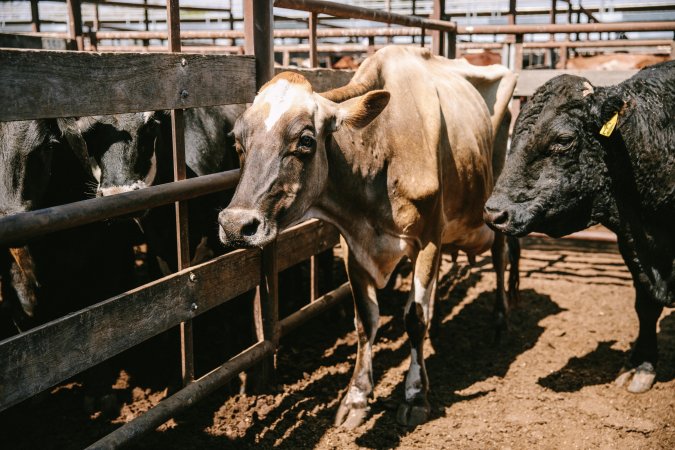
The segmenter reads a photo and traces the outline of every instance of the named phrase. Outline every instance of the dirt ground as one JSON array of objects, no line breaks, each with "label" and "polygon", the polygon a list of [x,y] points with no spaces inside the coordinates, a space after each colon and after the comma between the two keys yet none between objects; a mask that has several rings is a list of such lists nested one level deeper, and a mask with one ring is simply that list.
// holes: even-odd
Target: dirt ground
[{"label": "dirt ground", "polygon": [[[231,389],[222,389],[135,443],[134,449],[241,449],[245,448],[322,449],[381,448],[555,449],[568,448],[675,449],[675,310],[665,310],[659,325],[660,360],[657,383],[650,392],[634,396],[613,384],[638,330],[631,279],[619,255],[607,246],[585,253],[574,247],[552,246],[532,241],[523,252],[520,305],[511,313],[509,335],[499,346],[493,345],[491,315],[495,278],[489,258],[479,259],[473,269],[463,263],[453,269],[449,257],[444,257],[439,289],[439,326],[426,344],[426,358],[431,387],[432,420],[411,430],[395,422],[396,407],[403,397],[403,378],[410,360],[401,314],[411,276],[400,277],[396,290],[380,293],[382,319],[374,354],[375,394],[368,421],[352,432],[332,427],[338,397],[348,384],[354,362],[356,340],[349,306],[332,312],[281,341],[276,391],[263,395],[231,395]],[[10,449],[82,448],[151,407],[173,389],[177,373],[174,337],[167,337],[111,363],[116,378],[113,390],[124,405],[109,419],[101,412],[85,413],[82,407],[85,380],[77,379],[0,414],[0,447]],[[198,363],[205,370],[218,364],[222,342],[197,337]]]}]

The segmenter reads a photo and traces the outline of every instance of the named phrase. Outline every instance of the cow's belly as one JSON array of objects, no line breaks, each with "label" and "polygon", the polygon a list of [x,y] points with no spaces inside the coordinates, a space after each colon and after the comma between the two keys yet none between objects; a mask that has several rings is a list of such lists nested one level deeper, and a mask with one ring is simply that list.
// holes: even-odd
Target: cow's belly
[{"label": "cow's belly", "polygon": [[446,224],[443,231],[442,240],[443,244],[451,249],[461,250],[469,255],[478,255],[490,249],[494,240],[494,232],[484,223],[477,227],[468,227],[458,220],[454,220]]}]

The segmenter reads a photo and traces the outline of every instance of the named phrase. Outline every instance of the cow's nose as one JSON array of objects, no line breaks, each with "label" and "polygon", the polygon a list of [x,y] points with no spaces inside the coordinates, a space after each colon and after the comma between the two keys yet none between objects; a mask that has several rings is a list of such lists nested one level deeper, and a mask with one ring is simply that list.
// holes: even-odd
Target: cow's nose
[{"label": "cow's nose", "polygon": [[218,221],[221,228],[221,239],[225,245],[251,245],[258,241],[261,236],[266,234],[265,230],[264,219],[258,211],[246,209],[230,208],[225,208],[219,215]]},{"label": "cow's nose", "polygon": [[498,210],[492,209],[487,206],[484,208],[483,215],[484,221],[489,224],[496,225],[502,225],[508,222],[509,216],[508,212],[505,210]]}]

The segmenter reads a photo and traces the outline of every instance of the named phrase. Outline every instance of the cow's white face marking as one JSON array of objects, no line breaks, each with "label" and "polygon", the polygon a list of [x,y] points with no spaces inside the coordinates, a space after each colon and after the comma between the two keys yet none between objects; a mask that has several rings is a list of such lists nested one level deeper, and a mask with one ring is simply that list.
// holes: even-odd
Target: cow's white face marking
[{"label": "cow's white face marking", "polygon": [[102,188],[99,188],[102,196],[107,196],[142,189],[151,186],[155,178],[157,170],[157,165],[156,154],[152,155],[150,168],[145,178],[134,182],[128,185],[114,186]]},{"label": "cow's white face marking", "polygon": [[253,104],[258,105],[269,104],[269,110],[268,114],[264,121],[266,129],[269,132],[284,113],[294,106],[304,107],[312,111],[316,106],[311,92],[307,90],[305,86],[300,84],[290,82],[282,78],[267,87],[255,97]]},{"label": "cow's white face marking", "polygon": [[146,124],[151,120],[154,114],[154,112],[152,111],[145,111],[147,112],[143,112],[143,119]]},{"label": "cow's white face marking", "polygon": [[592,85],[586,81],[584,81],[583,85],[584,89],[582,92],[582,96],[585,97],[594,93],[594,89]]}]

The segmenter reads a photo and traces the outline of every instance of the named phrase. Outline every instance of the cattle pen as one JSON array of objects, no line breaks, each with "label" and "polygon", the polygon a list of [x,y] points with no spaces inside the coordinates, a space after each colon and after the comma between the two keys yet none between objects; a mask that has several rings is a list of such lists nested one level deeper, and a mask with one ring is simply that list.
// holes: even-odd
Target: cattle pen
[{"label": "cattle pen", "polygon": [[[79,0],[66,0],[70,28],[67,34],[39,34],[39,18],[33,33],[16,38],[65,39],[75,50],[0,49],[0,121],[11,121],[170,110],[173,141],[174,182],[125,193],[0,218],[0,247],[16,247],[35,237],[168,204],[175,204],[178,272],[0,342],[0,411],[6,410],[171,328],[180,327],[182,380],[184,387],[157,404],[154,408],[92,443],[90,448],[117,448],[136,440],[210,394],[243,371],[256,366],[263,384],[272,380],[281,337],[352,296],[347,282],[323,294],[319,291],[317,254],[336,247],[340,236],[335,228],[315,219],[284,231],[275,243],[262,249],[237,250],[198,265],[190,266],[186,201],[211,193],[236,188],[239,170],[186,179],[183,109],[252,102],[258,89],[275,75],[275,38],[293,37],[308,38],[308,44],[297,48],[308,51],[311,69],[299,69],[319,91],[345,84],[353,72],[318,69],[321,49],[316,40],[322,36],[393,36],[400,28],[377,28],[371,31],[317,28],[319,14],[367,20],[405,27],[400,33],[409,36],[431,36],[431,52],[451,58],[468,45],[457,44],[457,36],[508,35],[510,66],[521,74],[514,96],[514,105],[561,70],[522,71],[523,48],[561,48],[564,61],[569,47],[588,45],[580,43],[525,43],[523,36],[536,33],[572,33],[648,31],[675,31],[675,22],[526,25],[512,23],[508,25],[459,26],[439,12],[430,18],[410,16],[317,0],[243,0],[243,30],[181,32],[179,0],[166,0],[166,31],[83,31]],[[256,290],[254,326],[259,342],[200,377],[195,379],[192,319],[250,290]],[[311,267],[310,303],[285,318],[279,318],[278,273],[309,258]],[[274,7],[308,11],[307,30],[274,30]],[[223,49],[236,54],[194,50],[181,39],[243,39],[243,45]],[[167,40],[168,46],[130,51],[98,44],[105,39]],[[583,72],[592,82],[607,86],[629,77],[634,71],[607,73]],[[571,237],[583,241],[615,242],[614,237],[605,233],[581,232]],[[663,45],[666,41],[659,40],[649,44]],[[439,8],[446,2],[433,1]]]}]

